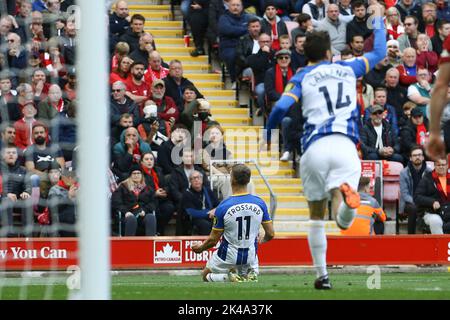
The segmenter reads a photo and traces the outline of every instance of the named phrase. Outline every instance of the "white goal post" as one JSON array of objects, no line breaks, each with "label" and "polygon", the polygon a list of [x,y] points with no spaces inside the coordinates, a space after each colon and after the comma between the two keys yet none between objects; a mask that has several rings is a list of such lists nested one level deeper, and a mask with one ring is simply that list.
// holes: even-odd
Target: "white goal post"
[{"label": "white goal post", "polygon": [[105,0],[78,0],[77,3],[80,7],[77,24],[79,28],[77,50],[77,75],[79,80],[78,95],[79,105],[77,117],[78,121],[78,139],[80,147],[77,153],[78,169],[80,180],[80,188],[77,206],[78,210],[79,260],[81,271],[81,299],[110,299],[110,253],[109,234],[110,224],[109,201],[107,196],[108,184],[107,173],[109,153],[107,143],[108,95],[107,90],[108,76],[107,58],[108,54],[107,47],[108,36],[107,27],[107,13]]}]

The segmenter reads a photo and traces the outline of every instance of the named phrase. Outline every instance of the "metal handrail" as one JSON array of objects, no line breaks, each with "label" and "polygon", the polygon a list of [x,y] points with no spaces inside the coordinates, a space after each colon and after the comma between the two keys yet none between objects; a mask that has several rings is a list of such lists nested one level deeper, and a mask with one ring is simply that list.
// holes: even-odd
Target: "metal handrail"
[{"label": "metal handrail", "polygon": [[[268,189],[270,194],[270,204],[269,208],[270,214],[272,219],[274,219],[277,207],[277,197],[272,188],[270,184],[266,178],[262,173],[261,167],[257,164],[256,160],[241,159],[225,160],[212,160],[211,158],[210,163],[210,169],[214,163],[253,163],[255,166],[264,183]],[[212,190],[213,187],[213,182],[212,175],[215,175],[214,174],[211,169],[210,173],[211,175],[210,184]]]}]

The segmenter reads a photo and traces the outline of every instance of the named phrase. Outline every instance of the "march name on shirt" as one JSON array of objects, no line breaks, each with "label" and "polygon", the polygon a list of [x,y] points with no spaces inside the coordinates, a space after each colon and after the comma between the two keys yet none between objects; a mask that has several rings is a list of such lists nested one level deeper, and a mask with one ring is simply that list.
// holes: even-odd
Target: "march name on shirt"
[{"label": "march name on shirt", "polygon": [[315,86],[324,81],[330,79],[337,78],[341,79],[350,77],[354,78],[355,75],[348,72],[342,69],[338,68],[326,68],[328,69],[314,70],[312,71],[313,73],[311,77],[308,77],[308,84],[312,86]]},{"label": "march name on shirt", "polygon": [[226,211],[226,215],[228,215],[233,216],[233,215],[242,211],[249,211],[253,212],[257,215],[263,214],[261,208],[257,205],[250,203],[243,203],[245,204],[241,204],[235,205],[231,207]]}]

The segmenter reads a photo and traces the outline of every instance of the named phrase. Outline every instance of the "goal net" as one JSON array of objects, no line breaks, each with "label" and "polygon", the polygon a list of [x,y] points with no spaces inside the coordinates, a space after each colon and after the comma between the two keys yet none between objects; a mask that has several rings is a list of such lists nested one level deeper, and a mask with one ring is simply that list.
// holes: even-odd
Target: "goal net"
[{"label": "goal net", "polygon": [[105,0],[88,1],[84,0],[12,1],[0,0],[0,65],[1,171],[0,188],[1,192],[0,213],[0,299],[110,299],[109,249],[110,217],[108,193],[109,132],[108,65],[108,34],[107,14],[111,4]]}]

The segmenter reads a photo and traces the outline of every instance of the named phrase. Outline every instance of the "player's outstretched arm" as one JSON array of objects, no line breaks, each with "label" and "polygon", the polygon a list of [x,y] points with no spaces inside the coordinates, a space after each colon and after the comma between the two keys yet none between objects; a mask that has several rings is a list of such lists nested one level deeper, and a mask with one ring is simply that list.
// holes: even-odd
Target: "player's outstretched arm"
[{"label": "player's outstretched arm", "polygon": [[374,43],[373,50],[363,55],[363,57],[354,60],[347,63],[345,63],[351,66],[355,73],[356,77],[360,77],[363,76],[371,70],[378,63],[383,60],[386,56],[387,49],[386,44],[386,30],[384,24],[382,13],[382,9],[380,9],[378,5],[372,5],[372,13],[371,17],[368,21],[372,22],[372,27],[374,30]]},{"label": "player's outstretched arm", "polygon": [[266,127],[267,133],[267,139],[266,137],[267,142],[271,142],[271,130],[276,128],[277,126],[286,115],[291,105],[297,101],[290,93],[285,93],[276,103],[271,112],[269,118],[268,123]]},{"label": "player's outstretched arm", "polygon": [[260,240],[260,243],[264,243],[269,241],[273,239],[275,235],[275,234],[272,221],[267,221],[269,222],[263,222],[262,225],[265,233],[263,239]]},{"label": "player's outstretched arm", "polygon": [[192,250],[196,253],[200,253],[204,251],[214,247],[218,242],[224,230],[212,229],[210,234],[209,236],[203,243],[195,245],[192,246]]}]

